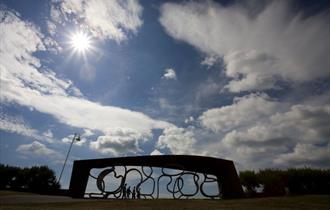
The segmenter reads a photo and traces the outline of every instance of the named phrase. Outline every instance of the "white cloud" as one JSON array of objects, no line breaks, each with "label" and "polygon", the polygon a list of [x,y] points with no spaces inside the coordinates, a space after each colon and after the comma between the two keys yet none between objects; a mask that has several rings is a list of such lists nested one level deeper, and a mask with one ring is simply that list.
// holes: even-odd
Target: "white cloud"
[{"label": "white cloud", "polygon": [[217,56],[213,55],[209,56],[207,56],[201,63],[202,65],[206,65],[208,68],[212,66],[217,62],[219,58]]},{"label": "white cloud", "polygon": [[34,156],[48,157],[57,158],[61,157],[61,155],[57,152],[53,150],[46,147],[47,146],[37,141],[34,141],[30,144],[23,144],[17,147],[16,151],[25,155]]},{"label": "white cloud", "polygon": [[[320,13],[309,17],[291,10],[288,1],[275,1],[267,2],[265,7],[256,8],[257,5],[236,3],[225,7],[212,1],[204,2],[197,2],[189,1],[181,3],[166,3],[161,6],[160,22],[168,34],[174,38],[185,42],[195,47],[207,56],[201,64],[209,66],[214,65],[218,59],[223,59],[224,65],[224,73],[229,80],[227,84],[208,84],[201,86],[197,96],[201,97],[210,93],[215,93],[222,88],[234,92],[274,89],[280,88],[283,81],[293,84],[301,83],[329,77],[330,62],[329,58],[330,44],[329,17],[329,13]],[[320,98],[315,97],[313,103],[305,101],[296,103],[277,101],[262,93],[257,93],[235,98],[232,104],[207,110],[198,119],[201,125],[184,129],[180,133],[189,132],[191,137],[195,139],[187,148],[185,144],[180,146],[186,149],[185,153],[193,153],[197,150],[208,155],[232,159],[238,162],[240,168],[259,168],[273,166],[288,166],[304,165],[321,166],[329,159],[327,155],[330,132],[329,126],[330,122],[329,100],[318,102]],[[178,153],[177,141],[163,140],[161,145],[168,148],[174,153]],[[310,157],[305,157],[309,148],[317,151],[311,152]]]},{"label": "white cloud", "polygon": [[[81,136],[79,141],[75,140],[74,144],[78,146],[82,146],[86,144],[87,140],[85,137]],[[74,135],[69,135],[69,136],[62,138],[61,142],[62,141],[64,143],[71,144],[72,142],[72,138],[73,140]]]},{"label": "white cloud", "polygon": [[183,121],[187,124],[193,123],[195,120],[193,116],[190,116]]},{"label": "white cloud", "polygon": [[53,39],[49,37],[47,37],[43,39],[43,42],[48,51],[50,51],[56,54],[61,51],[63,50],[61,46]]},{"label": "white cloud", "polygon": [[98,137],[97,140],[90,143],[90,148],[94,150],[99,151],[104,154],[111,154],[116,156],[125,154],[130,153],[134,153],[134,154],[142,151],[139,146],[139,141],[146,141],[146,140],[151,138],[152,134],[150,133],[142,134],[130,129],[118,129],[116,130],[108,133],[107,135]]},{"label": "white cloud", "polygon": [[131,33],[135,34],[139,28],[143,24],[142,15],[143,8],[138,1],[130,0],[121,1],[117,0],[110,1],[104,0],[67,0],[52,5],[51,10],[51,14],[52,20],[58,23],[62,23],[65,21],[72,21],[90,31],[93,36],[106,39],[111,39],[119,42],[127,39],[129,34]]},{"label": "white cloud", "polygon": [[[84,129],[84,132],[80,134],[78,134],[80,138],[80,140],[79,141],[75,141],[74,144],[78,146],[82,146],[86,144],[90,139],[90,138],[94,138],[92,137],[96,135],[92,132],[92,131],[88,129]],[[74,136],[73,134],[72,134],[68,136],[61,139],[63,140],[60,140],[64,143],[68,143],[68,144],[70,143],[71,145],[72,141],[72,140]]]},{"label": "white cloud", "polygon": [[56,33],[57,26],[56,25],[53,21],[47,20],[46,22],[48,31],[51,36],[54,36]]},{"label": "white cloud", "polygon": [[0,47],[1,63],[0,62],[2,93],[1,97],[7,94],[16,94],[12,90],[15,86],[33,91],[38,91],[34,94],[53,94],[65,96],[70,92],[77,92],[70,81],[61,80],[57,78],[55,73],[51,71],[38,71],[41,65],[39,59],[31,55],[33,52],[47,50],[42,39],[43,37],[33,24],[21,21],[17,16],[10,12],[6,11],[0,11],[1,23],[1,28],[0,35],[7,42],[2,42]]},{"label": "white cloud", "polygon": [[167,68],[169,69],[165,69],[165,74],[164,72],[163,78],[170,80],[171,79],[177,79],[175,70],[171,68]]},{"label": "white cloud", "polygon": [[[330,131],[329,127],[330,123],[330,104],[322,105],[312,105],[304,104],[292,105],[287,112],[281,113],[276,113],[275,115],[271,116],[270,121],[273,127],[277,127],[281,129],[281,133],[287,134],[288,132],[293,133],[292,138],[297,138],[301,141],[312,143],[322,143],[330,137]],[[287,130],[287,132],[284,131]]]},{"label": "white cloud", "polygon": [[163,153],[156,149],[154,150],[149,154],[152,155],[163,155]]},{"label": "white cloud", "polygon": [[[302,82],[329,76],[330,63],[329,58],[330,47],[329,17],[329,13],[323,13],[307,17],[299,13],[295,15],[286,1],[272,1],[261,11],[253,16],[250,15],[250,9],[254,7],[246,8],[236,4],[224,8],[220,4],[209,1],[208,3],[202,2],[166,3],[161,6],[161,16],[159,20],[169,35],[176,39],[184,41],[194,46],[210,57],[216,56],[223,59],[226,65],[225,74],[231,79],[225,88],[232,92],[270,89],[278,87],[276,82],[280,80]],[[212,65],[210,58],[201,63]]]},{"label": "white cloud", "polygon": [[0,118],[0,129],[6,131],[6,132],[15,133],[26,136],[39,139],[41,137],[38,135],[38,131],[34,129],[29,126],[21,119],[16,118],[4,115],[5,114],[1,113]]},{"label": "white cloud", "polygon": [[[60,7],[60,5],[56,4],[51,4],[50,7],[50,17],[52,21],[49,22],[54,23],[64,24],[63,23],[64,19],[65,21],[65,17],[62,13]],[[56,25],[55,25],[55,29],[56,27]],[[52,28],[54,27],[53,25]],[[51,32],[53,31],[48,31]]]},{"label": "white cloud", "polygon": [[[328,159],[327,155],[330,132],[330,105],[323,105],[323,97],[317,98],[296,104],[285,103],[273,100],[268,96],[264,94],[250,94],[250,95],[235,98],[233,104],[205,111],[198,119],[200,126],[196,125],[198,127],[191,126],[187,128],[171,128],[165,129],[163,134],[159,138],[156,146],[160,149],[168,148],[174,154],[200,154],[231,159],[235,160],[240,169],[255,169],[269,167],[289,167],[306,165],[317,167],[324,167]],[[315,148],[308,158],[306,155],[309,148]]]},{"label": "white cloud", "polygon": [[279,75],[276,75],[277,68],[282,68],[278,64],[275,57],[273,57],[264,53],[260,53],[254,50],[249,51],[244,51],[236,52],[229,54],[224,57],[224,60],[227,65],[226,70],[226,75],[231,78],[234,78],[224,87],[228,89],[232,92],[238,92],[246,90],[252,90],[257,89],[261,90],[274,88],[272,89],[279,88],[275,85]]},{"label": "white cloud", "polygon": [[32,128],[20,117],[16,117],[5,115],[7,114],[0,113],[0,130],[2,130],[7,132],[14,133],[32,138],[37,140],[44,141],[51,143],[53,142],[53,140],[52,136],[41,134],[43,135],[40,134],[38,130]]},{"label": "white cloud", "polygon": [[95,102],[90,101],[82,96],[81,92],[76,88],[70,80],[65,80],[58,77],[55,73],[50,70],[45,70],[41,65],[39,59],[31,55],[37,51],[46,49],[42,38],[42,34],[30,23],[22,21],[19,17],[12,13],[7,11],[0,11],[1,26],[0,36],[5,40],[0,46],[0,55],[1,59],[0,66],[1,75],[0,79],[1,87],[1,91],[0,98],[3,103],[13,103],[32,108],[37,111],[51,115],[59,121],[70,126],[99,131],[104,134],[110,133],[119,129],[129,129],[143,136],[148,136],[152,129],[163,128],[172,125],[166,122],[155,120],[142,113],[111,106],[105,106]]},{"label": "white cloud", "polygon": [[167,127],[169,128],[164,129],[162,135],[159,136],[158,141],[156,147],[160,149],[169,148],[172,153],[177,154],[190,154],[195,153],[194,146],[195,143],[196,145],[196,140],[193,132],[189,130],[183,128],[171,127]]},{"label": "white cloud", "polygon": [[330,161],[330,147],[328,143],[326,146],[317,146],[310,144],[304,144],[298,143],[295,148],[293,152],[281,155],[274,160],[274,162],[279,164],[283,164],[287,166],[293,165],[297,165],[301,167],[304,167],[309,166],[315,164],[322,166],[327,166]]},{"label": "white cloud", "polygon": [[32,91],[24,89],[17,89],[25,93],[18,97],[9,98],[13,101],[24,106],[32,106],[38,111],[52,115],[61,122],[76,127],[85,128],[93,130],[98,130],[106,133],[119,128],[129,128],[138,132],[147,133],[152,129],[157,128],[164,128],[171,124],[161,121],[154,120],[142,113],[132,111],[116,107],[106,106],[80,98],[68,96],[67,97],[54,95],[43,95],[35,94]]},{"label": "white cloud", "polygon": [[51,130],[49,129],[43,133],[44,136],[49,138],[53,138],[53,134]]},{"label": "white cloud", "polygon": [[[226,147],[227,155],[245,165],[251,164],[251,167],[267,167],[267,164],[274,165],[283,166],[287,157],[297,156],[297,152],[291,154],[291,149],[297,147],[301,144],[308,145],[311,147],[319,148],[320,151],[326,149],[316,145],[323,145],[329,142],[330,131],[329,127],[330,121],[330,105],[311,105],[304,103],[301,104],[285,105],[262,95],[252,94],[239,99],[231,105],[211,110],[206,112],[200,117],[201,123],[204,127],[213,131],[220,140],[212,142],[207,146],[210,155],[220,154],[217,150],[222,150]],[[307,157],[300,161],[309,164],[317,164],[316,160],[313,162]],[[316,153],[311,154],[315,157]],[[294,160],[291,164],[294,165]]]},{"label": "white cloud", "polygon": [[210,109],[203,113],[199,118],[202,126],[215,132],[222,132],[229,131],[236,128],[245,126],[249,125],[253,122],[268,118],[268,116],[277,112],[280,105],[278,102],[269,100],[268,96],[264,94],[251,94],[246,96],[240,97],[236,97],[231,105]]},{"label": "white cloud", "polygon": [[94,132],[88,129],[84,129],[84,133],[80,136],[85,137],[90,137],[96,134],[92,133]]}]

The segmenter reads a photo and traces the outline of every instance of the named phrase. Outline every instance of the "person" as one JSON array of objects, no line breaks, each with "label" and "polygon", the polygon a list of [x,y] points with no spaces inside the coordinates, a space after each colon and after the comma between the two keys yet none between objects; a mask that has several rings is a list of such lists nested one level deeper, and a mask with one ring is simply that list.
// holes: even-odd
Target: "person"
[{"label": "person", "polygon": [[126,191],[127,184],[125,183],[122,190],[123,192],[123,194],[122,199],[126,199],[127,198]]},{"label": "person", "polygon": [[136,199],[136,187],[134,185],[132,193],[132,199]]},{"label": "person", "polygon": [[137,199],[140,199],[141,194],[140,193],[140,188],[138,186],[136,189],[137,195]]},{"label": "person", "polygon": [[131,191],[130,186],[129,186],[126,191],[126,194],[127,198],[130,198]]}]

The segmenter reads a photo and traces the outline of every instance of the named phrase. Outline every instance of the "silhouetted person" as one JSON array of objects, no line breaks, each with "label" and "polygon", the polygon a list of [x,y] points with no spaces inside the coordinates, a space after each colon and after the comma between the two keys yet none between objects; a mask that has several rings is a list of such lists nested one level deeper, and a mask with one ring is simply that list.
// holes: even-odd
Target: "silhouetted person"
[{"label": "silhouetted person", "polygon": [[129,186],[126,191],[127,197],[128,198],[130,198],[131,190]]},{"label": "silhouetted person", "polygon": [[136,187],[133,187],[132,195],[132,199],[136,199]]},{"label": "silhouetted person", "polygon": [[122,199],[126,199],[127,197],[126,191],[127,189],[126,190],[127,184],[125,183],[122,190],[123,190],[123,194]]},{"label": "silhouetted person", "polygon": [[138,186],[136,189],[137,197],[137,199],[140,199],[141,194],[140,193],[140,188]]}]

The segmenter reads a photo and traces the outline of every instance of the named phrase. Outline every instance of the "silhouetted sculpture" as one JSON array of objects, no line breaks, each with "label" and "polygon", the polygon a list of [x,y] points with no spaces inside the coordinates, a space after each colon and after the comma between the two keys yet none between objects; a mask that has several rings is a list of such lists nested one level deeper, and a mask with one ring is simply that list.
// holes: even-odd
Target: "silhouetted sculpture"
[{"label": "silhouetted sculpture", "polygon": [[[70,184],[70,193],[73,198],[82,198],[84,197],[87,184],[89,177],[96,179],[98,188],[101,193],[90,193],[89,196],[91,197],[96,194],[105,198],[110,196],[116,198],[129,198],[131,193],[130,187],[126,188],[126,182],[127,174],[133,171],[139,173],[140,181],[135,188],[137,198],[159,198],[160,180],[163,177],[169,177],[169,181],[166,188],[168,192],[172,193],[173,198],[191,197],[199,193],[206,197],[213,198],[220,197],[225,199],[230,198],[239,198],[243,196],[243,191],[233,163],[233,161],[209,157],[182,155],[162,155],[158,156],[148,156],[126,157],[101,159],[83,160],[74,161],[73,169]],[[119,187],[112,191],[105,191],[104,177],[113,172],[113,177],[121,182]],[[188,176],[192,178],[196,190],[191,193],[187,193],[182,190],[184,186],[184,176]],[[204,191],[205,187],[204,185],[210,183],[217,183],[219,193],[210,195]],[[151,193],[141,193],[140,186],[147,182],[151,183]],[[97,178],[90,174],[91,169],[96,168],[107,168],[103,170]],[[116,167],[124,167],[125,170],[123,175],[118,175],[116,171]],[[167,173],[166,168],[182,171],[174,174]],[[153,168],[161,168],[160,174],[153,174]],[[151,177],[154,175],[158,175],[158,178]],[[129,170],[126,166],[130,166]],[[171,184],[172,188],[168,188]]]}]

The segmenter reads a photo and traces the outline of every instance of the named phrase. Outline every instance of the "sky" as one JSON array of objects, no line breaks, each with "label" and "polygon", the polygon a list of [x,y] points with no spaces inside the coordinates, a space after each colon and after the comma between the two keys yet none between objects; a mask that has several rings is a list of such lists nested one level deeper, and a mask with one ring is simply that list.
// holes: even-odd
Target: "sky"
[{"label": "sky", "polygon": [[330,168],[330,9],[328,1],[148,1],[66,0],[40,1],[0,0],[0,163],[18,166],[49,165],[58,177],[74,133],[81,135],[81,141],[74,143],[61,184],[63,188],[68,186],[73,160],[124,156],[176,154],[203,155],[233,160],[238,170],[272,168],[305,167]]}]

